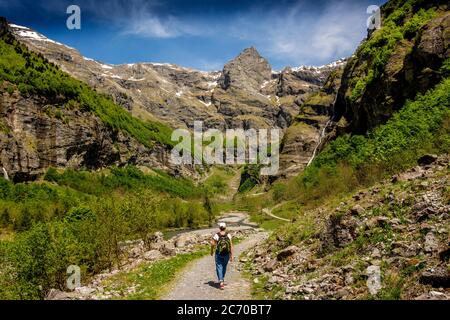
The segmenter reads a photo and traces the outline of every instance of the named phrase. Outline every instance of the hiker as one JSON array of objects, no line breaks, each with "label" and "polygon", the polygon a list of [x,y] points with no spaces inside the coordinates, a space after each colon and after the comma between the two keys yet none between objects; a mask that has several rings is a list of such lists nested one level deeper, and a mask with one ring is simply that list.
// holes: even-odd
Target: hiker
[{"label": "hiker", "polygon": [[222,291],[224,288],[224,280],[227,268],[228,262],[232,260],[233,256],[232,255],[233,246],[232,248],[232,239],[230,234],[226,230],[226,224],[222,221],[219,225],[219,232],[214,235],[211,244],[211,256],[213,256],[215,251],[215,256],[216,270],[220,288]]}]

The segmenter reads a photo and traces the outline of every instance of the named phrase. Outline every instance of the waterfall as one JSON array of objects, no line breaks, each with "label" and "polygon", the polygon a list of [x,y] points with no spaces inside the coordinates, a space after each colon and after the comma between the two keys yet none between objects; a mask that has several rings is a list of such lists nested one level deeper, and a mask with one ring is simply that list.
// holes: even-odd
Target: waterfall
[{"label": "waterfall", "polygon": [[[315,148],[314,149],[312,156],[308,162],[306,167],[307,167],[312,163],[315,158],[317,154],[317,151],[320,146],[321,145],[326,133],[326,131],[329,126],[333,121],[333,117],[330,117],[330,118],[321,132],[319,138],[319,140]],[[337,93],[333,103],[333,111],[338,97]]]},{"label": "waterfall", "polygon": [[9,180],[9,177],[7,172],[5,168],[3,166],[2,169],[4,177],[5,180]]},{"label": "waterfall", "polygon": [[328,120],[328,121],[325,126],[321,132],[320,137],[319,135],[319,140],[315,148],[314,149],[312,156],[309,161],[307,165],[307,167],[310,165],[315,158],[317,153],[317,151],[322,142],[322,141],[325,136],[326,130],[330,124],[331,124],[332,120]]}]

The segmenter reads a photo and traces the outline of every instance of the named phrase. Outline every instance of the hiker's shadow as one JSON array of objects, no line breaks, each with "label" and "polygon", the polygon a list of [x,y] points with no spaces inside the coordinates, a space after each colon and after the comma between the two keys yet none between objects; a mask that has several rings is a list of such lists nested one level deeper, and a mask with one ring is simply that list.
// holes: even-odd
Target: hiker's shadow
[{"label": "hiker's shadow", "polygon": [[220,289],[220,285],[217,283],[213,281],[209,281],[209,282],[204,283],[208,285],[209,285],[209,286],[214,288],[216,289]]}]

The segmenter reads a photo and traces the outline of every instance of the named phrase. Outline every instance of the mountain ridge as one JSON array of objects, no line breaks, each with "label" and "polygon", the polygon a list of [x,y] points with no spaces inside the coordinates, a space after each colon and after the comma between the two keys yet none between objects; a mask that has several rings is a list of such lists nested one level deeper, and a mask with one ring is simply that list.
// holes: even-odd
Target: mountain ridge
[{"label": "mountain ridge", "polygon": [[[155,118],[172,126],[192,128],[194,119],[204,119],[209,126],[223,130],[230,127],[270,127],[274,126],[285,127],[287,122],[279,112],[283,101],[278,101],[281,97],[290,95],[281,85],[277,85],[282,75],[291,74],[289,67],[281,71],[273,71],[270,65],[266,65],[264,80],[269,82],[262,88],[256,85],[229,94],[219,85],[220,81],[224,82],[224,69],[228,72],[226,66],[239,65],[239,57],[246,52],[252,52],[261,57],[255,48],[244,49],[241,54],[227,63],[221,71],[202,71],[184,67],[169,63],[153,63],[149,62],[112,65],[84,57],[74,49],[45,38],[30,28],[13,25],[13,31],[18,38],[32,49],[40,53],[70,74],[94,87],[102,90],[113,97],[116,102],[130,111],[136,116],[144,118]],[[292,71],[292,76],[287,80],[291,87],[303,87],[302,94],[317,90],[320,85],[334,67],[310,70],[306,67],[299,67]],[[251,83],[253,77],[241,71],[238,76]],[[284,104],[293,105],[294,98]],[[144,83],[147,88],[141,88]],[[299,93],[298,89],[294,94]]]}]

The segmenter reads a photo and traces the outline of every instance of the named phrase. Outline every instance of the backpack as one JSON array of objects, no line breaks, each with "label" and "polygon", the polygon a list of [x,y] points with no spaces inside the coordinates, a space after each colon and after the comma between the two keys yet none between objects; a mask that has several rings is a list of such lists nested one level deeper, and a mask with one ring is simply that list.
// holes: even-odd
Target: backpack
[{"label": "backpack", "polygon": [[221,255],[225,255],[230,253],[231,249],[231,242],[229,237],[227,233],[224,234],[226,235],[222,235],[219,233],[217,234],[219,238],[217,242],[217,247],[216,252],[220,254]]}]

